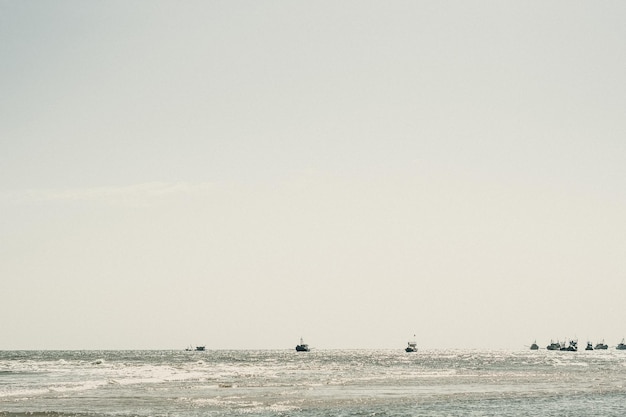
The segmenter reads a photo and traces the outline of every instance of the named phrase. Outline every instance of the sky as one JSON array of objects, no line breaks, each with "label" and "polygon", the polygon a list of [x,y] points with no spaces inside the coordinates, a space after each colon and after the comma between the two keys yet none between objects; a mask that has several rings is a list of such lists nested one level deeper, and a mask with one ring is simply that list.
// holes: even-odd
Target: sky
[{"label": "sky", "polygon": [[72,1],[0,0],[0,349],[181,349],[191,344],[214,349],[293,349],[302,336],[314,349],[402,348],[414,337],[419,348],[525,349],[535,340],[544,347],[552,339],[604,340],[614,347],[626,334],[623,312],[626,290],[626,24],[626,4],[622,1],[355,1]]}]

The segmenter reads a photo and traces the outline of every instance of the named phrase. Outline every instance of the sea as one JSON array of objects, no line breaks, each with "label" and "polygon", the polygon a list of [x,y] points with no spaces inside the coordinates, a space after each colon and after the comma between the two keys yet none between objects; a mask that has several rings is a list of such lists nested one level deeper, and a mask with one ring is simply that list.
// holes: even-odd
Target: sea
[{"label": "sea", "polygon": [[626,416],[626,351],[613,350],[566,352],[541,350],[537,351],[429,350],[407,353],[402,350],[315,350],[300,353],[293,350],[119,351],[0,351],[0,416],[87,416],[91,417],[162,416],[418,416]]}]

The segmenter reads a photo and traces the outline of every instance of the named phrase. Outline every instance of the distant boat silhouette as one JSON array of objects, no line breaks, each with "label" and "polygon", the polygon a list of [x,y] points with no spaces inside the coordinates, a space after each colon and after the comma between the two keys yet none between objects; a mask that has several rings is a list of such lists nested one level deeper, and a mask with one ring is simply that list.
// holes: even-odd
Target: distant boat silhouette
[{"label": "distant boat silhouette", "polygon": [[563,344],[560,349],[562,351],[576,351],[578,350],[577,341],[575,340],[570,340],[570,341],[567,347]]},{"label": "distant boat silhouette", "polygon": [[588,351],[593,350],[593,346],[591,342],[589,341],[588,340],[586,348],[584,349]]},{"label": "distant boat silhouette", "polygon": [[561,344],[558,342],[559,341],[555,342],[551,340],[551,343],[545,348],[548,350],[560,350],[561,348]]},{"label": "distant boat silhouette", "polygon": [[626,350],[626,344],[624,339],[622,339],[622,341],[617,345],[616,349],[619,350]]},{"label": "distant boat silhouette", "polygon": [[[409,340],[407,347],[405,348],[405,352],[417,352],[417,350],[416,341],[414,340],[410,341]],[[415,338],[415,335],[414,336]]]},{"label": "distant boat silhouette", "polygon": [[304,343],[302,338],[300,338],[300,345],[299,343],[296,347],[296,351],[301,352],[306,352],[310,351],[309,345]]},{"label": "distant boat silhouette", "polygon": [[539,347],[536,342],[537,341],[533,342],[533,344],[531,344],[530,349],[531,350],[538,350],[539,348]]},{"label": "distant boat silhouette", "polygon": [[608,349],[608,345],[604,343],[604,341],[603,339],[600,343],[596,344],[595,349],[596,350],[604,350]]},{"label": "distant boat silhouette", "polygon": [[194,349],[191,344],[184,350],[187,351],[205,351],[205,346],[196,346]]}]

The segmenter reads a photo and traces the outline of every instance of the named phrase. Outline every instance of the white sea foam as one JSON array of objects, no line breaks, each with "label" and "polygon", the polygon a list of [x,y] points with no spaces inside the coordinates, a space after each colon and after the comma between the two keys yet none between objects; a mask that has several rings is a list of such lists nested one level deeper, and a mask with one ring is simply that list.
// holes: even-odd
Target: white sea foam
[{"label": "white sea foam", "polygon": [[45,394],[49,392],[48,388],[25,388],[16,387],[8,389],[6,388],[0,389],[0,398],[17,398],[28,399],[38,395]]},{"label": "white sea foam", "polygon": [[55,385],[48,387],[49,392],[66,393],[72,393],[96,389],[109,383],[105,381],[85,381],[80,383],[75,384],[61,385]]}]

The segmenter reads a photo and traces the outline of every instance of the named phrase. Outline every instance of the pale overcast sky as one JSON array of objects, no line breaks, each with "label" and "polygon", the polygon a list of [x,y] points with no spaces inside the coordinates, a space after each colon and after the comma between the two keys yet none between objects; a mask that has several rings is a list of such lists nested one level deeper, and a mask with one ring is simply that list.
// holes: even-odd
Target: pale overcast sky
[{"label": "pale overcast sky", "polygon": [[622,1],[97,1],[1,1],[0,17],[0,349],[152,349],[204,344],[210,349],[293,348],[301,336],[316,348],[403,348],[414,333],[419,348],[492,348],[523,349],[535,339],[544,347],[552,338],[604,339],[614,346],[626,333],[623,317],[626,289],[626,4]]}]

